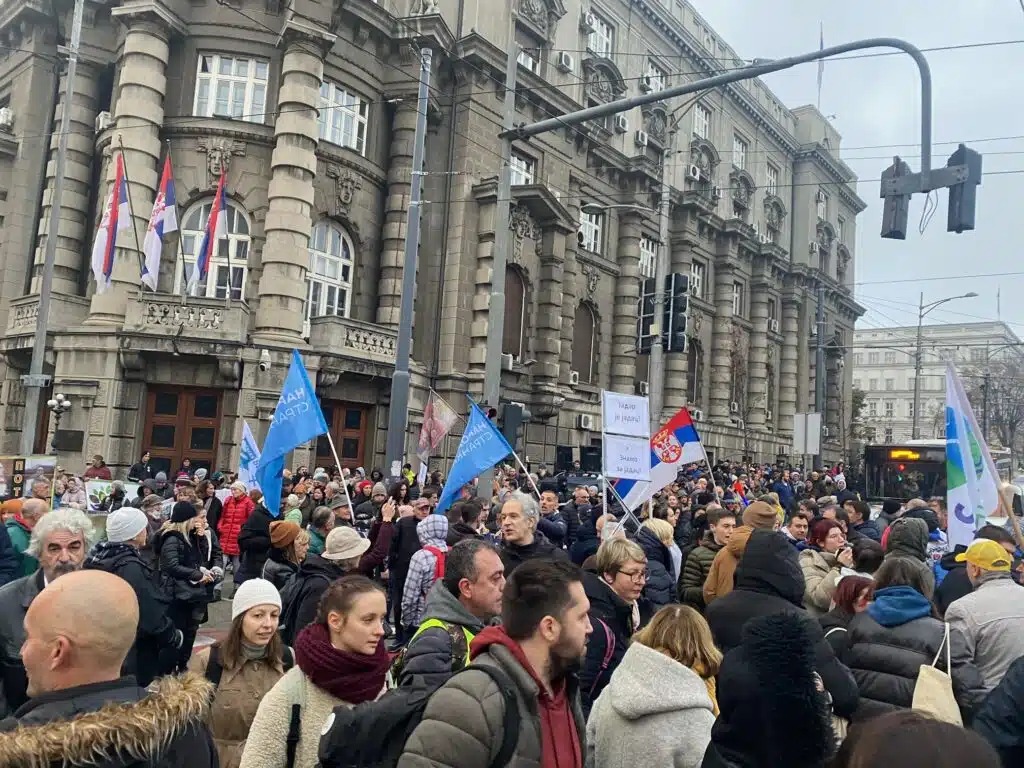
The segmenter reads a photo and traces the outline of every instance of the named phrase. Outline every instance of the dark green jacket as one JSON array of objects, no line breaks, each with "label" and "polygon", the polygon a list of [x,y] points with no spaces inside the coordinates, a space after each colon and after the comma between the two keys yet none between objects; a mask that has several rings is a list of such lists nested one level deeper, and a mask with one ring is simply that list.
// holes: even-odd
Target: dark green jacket
[{"label": "dark green jacket", "polygon": [[39,569],[39,561],[26,553],[30,542],[31,532],[20,523],[13,519],[9,519],[5,525],[20,564],[17,576],[20,577],[32,575]]},{"label": "dark green jacket", "polygon": [[723,546],[716,543],[710,530],[706,535],[701,545],[692,550],[686,558],[678,584],[677,590],[680,601],[703,612],[705,606],[703,595],[703,587],[717,553]]}]

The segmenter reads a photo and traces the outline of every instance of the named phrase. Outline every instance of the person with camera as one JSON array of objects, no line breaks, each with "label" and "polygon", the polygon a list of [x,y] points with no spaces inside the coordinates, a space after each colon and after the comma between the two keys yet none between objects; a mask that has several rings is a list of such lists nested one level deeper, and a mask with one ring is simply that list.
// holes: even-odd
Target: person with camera
[{"label": "person with camera", "polygon": [[852,568],[854,562],[852,549],[848,544],[840,523],[833,519],[821,518],[811,526],[808,538],[809,547],[800,553],[799,560],[805,583],[804,606],[815,617],[823,615],[829,611],[842,568]]}]

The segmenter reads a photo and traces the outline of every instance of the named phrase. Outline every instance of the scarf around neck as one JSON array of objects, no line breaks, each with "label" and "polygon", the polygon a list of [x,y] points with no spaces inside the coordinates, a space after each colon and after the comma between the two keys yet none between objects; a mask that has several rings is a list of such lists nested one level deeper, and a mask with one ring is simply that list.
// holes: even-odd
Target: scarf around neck
[{"label": "scarf around neck", "polygon": [[390,661],[383,639],[378,645],[375,653],[371,656],[337,649],[331,644],[329,632],[325,624],[315,623],[303,629],[295,640],[295,656],[296,664],[314,684],[340,700],[353,705],[376,699],[383,689]]}]

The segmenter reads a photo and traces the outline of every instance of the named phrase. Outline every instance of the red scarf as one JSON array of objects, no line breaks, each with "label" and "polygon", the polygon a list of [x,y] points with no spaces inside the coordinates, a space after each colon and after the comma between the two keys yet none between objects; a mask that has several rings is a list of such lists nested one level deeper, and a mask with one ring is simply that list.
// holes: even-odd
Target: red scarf
[{"label": "red scarf", "polygon": [[379,696],[383,688],[390,661],[383,638],[372,656],[340,650],[331,645],[329,632],[325,624],[315,623],[304,628],[296,638],[294,651],[297,665],[310,679],[314,684],[344,702],[354,705],[374,700]]}]

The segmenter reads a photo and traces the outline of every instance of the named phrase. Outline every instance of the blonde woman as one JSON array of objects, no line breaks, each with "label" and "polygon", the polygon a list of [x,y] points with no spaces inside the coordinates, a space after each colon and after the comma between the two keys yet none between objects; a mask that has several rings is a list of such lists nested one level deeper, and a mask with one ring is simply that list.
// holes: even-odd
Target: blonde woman
[{"label": "blonde woman", "polygon": [[651,602],[652,612],[676,600],[676,573],[671,550],[674,545],[672,526],[666,521],[652,518],[644,521],[637,535],[636,541],[643,550],[647,559],[648,575],[642,596]]},{"label": "blonde woman", "polygon": [[700,768],[717,714],[714,680],[723,657],[714,644],[708,624],[698,612],[689,606],[673,605],[659,611],[645,629],[637,633],[608,685],[595,703],[587,724],[585,764],[590,768],[634,768],[639,760],[649,765],[677,768]]}]

